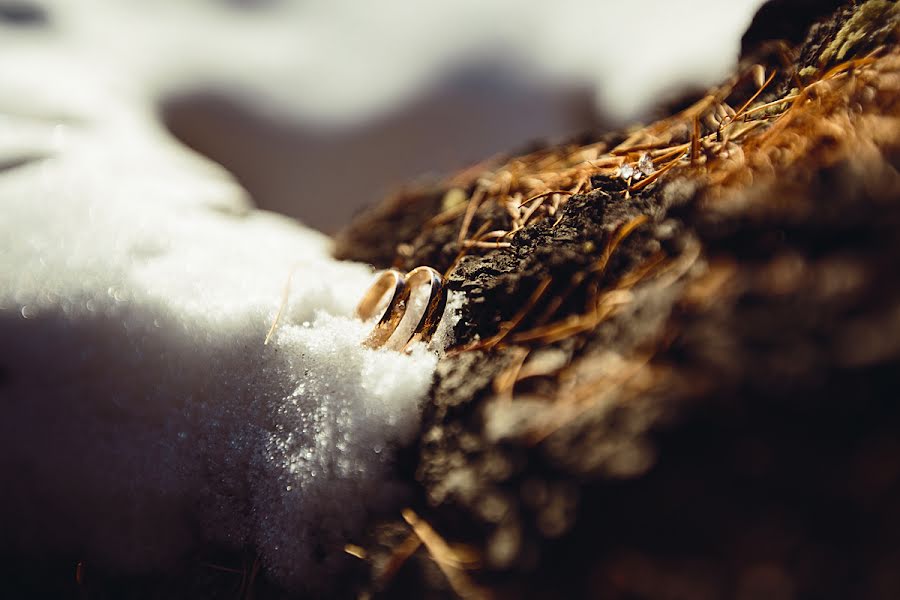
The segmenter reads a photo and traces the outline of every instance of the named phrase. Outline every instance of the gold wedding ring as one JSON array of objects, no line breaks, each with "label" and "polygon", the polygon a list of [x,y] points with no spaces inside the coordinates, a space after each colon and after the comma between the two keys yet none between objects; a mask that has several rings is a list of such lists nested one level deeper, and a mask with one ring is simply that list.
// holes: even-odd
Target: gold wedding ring
[{"label": "gold wedding ring", "polygon": [[404,311],[401,305],[403,297],[407,289],[405,276],[397,270],[391,269],[381,274],[363,297],[356,309],[357,316],[364,321],[369,320],[383,303],[385,296],[390,293],[390,298],[384,313],[366,340],[365,345],[372,347],[380,347],[388,340],[401,321]]},{"label": "gold wedding ring", "polygon": [[415,342],[428,342],[436,330],[446,306],[446,295],[443,289],[443,282],[441,274],[431,267],[422,266],[414,269],[404,276],[400,271],[393,269],[383,272],[365,294],[357,307],[356,313],[360,319],[365,320],[372,318],[380,307],[385,305],[385,298],[388,298],[386,307],[382,316],[364,343],[368,347],[377,348],[385,345],[397,329],[409,307],[413,292],[425,283],[429,284],[429,297],[424,311],[410,337],[402,347],[406,351]]}]

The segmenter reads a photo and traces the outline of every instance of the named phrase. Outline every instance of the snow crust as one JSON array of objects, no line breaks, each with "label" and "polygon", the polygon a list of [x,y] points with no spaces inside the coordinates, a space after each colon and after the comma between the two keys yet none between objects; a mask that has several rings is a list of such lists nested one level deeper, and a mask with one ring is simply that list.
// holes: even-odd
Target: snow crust
[{"label": "snow crust", "polygon": [[[372,326],[350,316],[373,276],[370,267],[331,260],[327,238],[288,219],[253,209],[227,173],[174,143],[126,79],[36,46],[32,51],[18,47],[17,64],[0,62],[0,78],[6,91],[0,128],[0,155],[25,161],[0,173],[0,488],[3,492],[0,526],[5,551],[59,555],[125,570],[144,571],[177,563],[200,540],[256,549],[268,570],[284,583],[300,589],[318,589],[344,558],[341,548],[357,534],[366,511],[397,501],[399,489],[390,483],[389,467],[396,444],[409,441],[418,423],[420,403],[430,384],[437,355],[421,346],[410,355],[360,345]],[[289,300],[278,331],[268,345],[262,344],[292,272]]]}]

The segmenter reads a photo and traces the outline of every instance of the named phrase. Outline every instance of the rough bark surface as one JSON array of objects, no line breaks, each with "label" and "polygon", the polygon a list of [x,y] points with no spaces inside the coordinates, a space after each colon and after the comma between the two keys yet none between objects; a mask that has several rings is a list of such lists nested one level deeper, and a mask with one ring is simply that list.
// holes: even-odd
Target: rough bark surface
[{"label": "rough bark surface", "polygon": [[[413,534],[401,520],[377,526],[367,547],[374,593],[390,596],[673,598],[900,598],[900,285],[895,274],[900,257],[900,52],[897,35],[900,12],[894,2],[871,0],[827,7],[815,3],[789,23],[778,17],[783,1],[764,8],[744,40],[744,57],[734,78],[684,110],[657,123],[470,169],[432,190],[408,194],[362,216],[339,237],[338,256],[409,269],[425,263],[447,273],[448,286],[467,295],[456,352],[442,361],[407,473],[420,487]],[[645,153],[663,174],[642,188],[636,170]],[[536,177],[559,194],[531,195]]]}]

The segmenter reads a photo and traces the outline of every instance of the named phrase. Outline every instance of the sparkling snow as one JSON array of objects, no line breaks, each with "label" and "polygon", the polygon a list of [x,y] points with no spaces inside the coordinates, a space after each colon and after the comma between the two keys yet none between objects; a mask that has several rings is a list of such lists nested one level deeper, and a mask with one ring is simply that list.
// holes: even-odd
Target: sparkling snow
[{"label": "sparkling snow", "polygon": [[[5,95],[0,131],[0,155],[22,160],[0,174],[0,406],[0,489],[4,489],[0,524],[6,550],[60,554],[128,570],[146,570],[176,562],[197,542],[196,529],[206,541],[257,548],[267,568],[288,585],[314,588],[359,530],[365,511],[398,499],[387,469],[395,444],[409,441],[418,423],[419,405],[430,384],[437,354],[420,347],[410,355],[360,345],[371,327],[350,316],[373,276],[368,266],[332,261],[327,238],[286,218],[254,210],[225,172],[177,145],[156,122],[127,80],[53,53],[18,48],[18,65],[0,62],[0,81],[16,94]],[[262,344],[292,271],[289,300],[278,331],[268,345]]]}]

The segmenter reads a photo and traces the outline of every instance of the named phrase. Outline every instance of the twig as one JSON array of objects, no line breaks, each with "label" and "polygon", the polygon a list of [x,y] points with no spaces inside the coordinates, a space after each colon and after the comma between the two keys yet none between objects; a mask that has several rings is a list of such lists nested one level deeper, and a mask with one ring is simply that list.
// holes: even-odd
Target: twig
[{"label": "twig", "polygon": [[[461,244],[461,248],[454,260],[443,274],[443,279],[446,280],[452,271],[457,267],[459,263],[468,253],[468,248],[463,244]],[[490,220],[486,222],[476,231],[475,238],[487,231],[491,225],[491,221]]]},{"label": "twig", "polygon": [[484,189],[479,186],[473,194],[472,198],[469,201],[457,239],[460,244],[466,237],[475,213],[480,203],[485,195]]},{"label": "twig", "polygon": [[299,267],[306,263],[298,263],[293,266],[283,289],[282,298],[278,310],[264,340],[264,345],[267,345],[274,334],[284,311],[288,303],[292,278]]},{"label": "twig", "polygon": [[414,532],[408,535],[399,545],[394,548],[391,556],[384,569],[377,578],[377,587],[383,590],[396,575],[396,574],[406,562],[418,549],[422,543],[420,537]]},{"label": "twig", "polygon": [[530,353],[530,349],[523,347],[517,347],[512,350],[514,357],[512,363],[494,378],[492,386],[495,393],[507,402],[511,401],[513,395],[514,387],[525,361]]},{"label": "twig", "polygon": [[463,569],[476,568],[480,565],[479,560],[464,556],[449,545],[427,522],[422,519],[411,509],[407,508],[402,511],[403,518],[412,528],[414,532],[425,546],[434,561],[440,569],[455,592],[462,598],[483,599],[490,598],[491,594],[487,590],[476,585]]},{"label": "twig", "polygon": [[498,241],[494,242],[470,240],[463,240],[463,246],[469,248],[480,248],[495,249],[508,248],[512,246],[512,243]]},{"label": "twig", "polygon": [[540,283],[522,308],[510,320],[505,322],[500,325],[498,333],[489,338],[473,344],[465,348],[465,350],[484,349],[489,349],[494,347],[502,341],[525,317],[528,313],[540,299],[543,294],[552,282],[552,277],[548,276]]},{"label": "twig", "polygon": [[756,92],[737,110],[735,115],[730,122],[734,122],[742,116],[744,112],[750,105],[765,89],[774,78],[777,72],[774,68],[770,75]]}]

